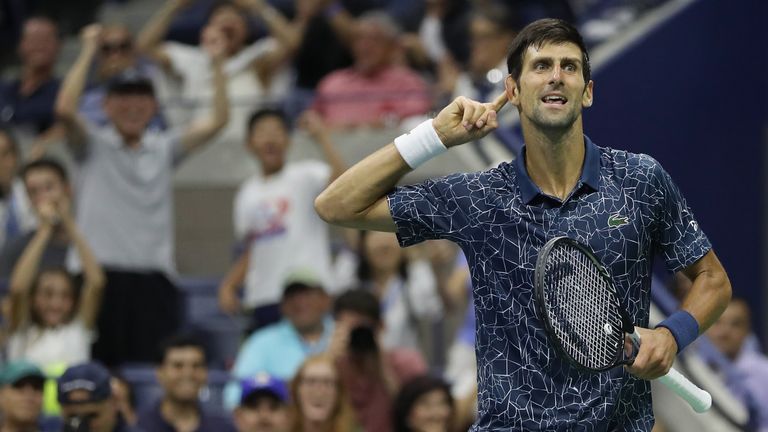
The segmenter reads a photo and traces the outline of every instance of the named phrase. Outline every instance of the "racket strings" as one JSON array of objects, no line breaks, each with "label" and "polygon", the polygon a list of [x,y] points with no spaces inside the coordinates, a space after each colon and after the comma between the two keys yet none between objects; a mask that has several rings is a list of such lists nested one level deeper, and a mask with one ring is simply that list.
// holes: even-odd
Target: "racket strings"
[{"label": "racket strings", "polygon": [[597,266],[587,255],[578,248],[568,245],[560,245],[551,250],[546,265],[545,295],[547,303],[552,306],[548,309],[549,318],[564,350],[577,362],[590,369],[604,369],[614,364],[623,343],[623,334],[621,330],[621,318],[618,311],[618,304],[609,281],[604,278]]}]

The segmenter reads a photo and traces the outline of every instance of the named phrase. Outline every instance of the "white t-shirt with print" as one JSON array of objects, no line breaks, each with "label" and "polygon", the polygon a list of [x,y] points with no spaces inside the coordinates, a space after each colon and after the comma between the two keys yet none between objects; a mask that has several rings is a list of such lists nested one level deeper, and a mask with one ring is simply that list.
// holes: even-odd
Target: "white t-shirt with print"
[{"label": "white t-shirt with print", "polygon": [[314,208],[314,200],[326,186],[330,175],[330,166],[318,161],[304,161],[288,164],[279,172],[266,178],[259,174],[245,181],[236,195],[234,207],[234,225],[237,238],[250,246],[251,257],[245,283],[244,305],[250,308],[279,302],[286,277],[297,270],[309,270],[322,280],[326,289],[331,288],[331,254],[328,227],[318,216]]}]

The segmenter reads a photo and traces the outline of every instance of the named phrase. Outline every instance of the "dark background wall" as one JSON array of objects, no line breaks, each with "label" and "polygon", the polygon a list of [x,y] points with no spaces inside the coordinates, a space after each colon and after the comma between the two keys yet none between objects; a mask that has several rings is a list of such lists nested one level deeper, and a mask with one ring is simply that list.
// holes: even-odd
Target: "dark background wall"
[{"label": "dark background wall", "polygon": [[[768,127],[768,37],[765,2],[758,0],[698,0],[605,65],[595,75],[595,105],[585,113],[585,131],[597,144],[649,154],[661,162],[682,190],[701,226],[708,235],[731,278],[735,294],[746,298],[755,309],[756,325],[761,331],[768,322],[763,318],[766,286],[764,266],[766,262],[765,233],[765,152]],[[760,331],[764,341],[768,332]]]}]

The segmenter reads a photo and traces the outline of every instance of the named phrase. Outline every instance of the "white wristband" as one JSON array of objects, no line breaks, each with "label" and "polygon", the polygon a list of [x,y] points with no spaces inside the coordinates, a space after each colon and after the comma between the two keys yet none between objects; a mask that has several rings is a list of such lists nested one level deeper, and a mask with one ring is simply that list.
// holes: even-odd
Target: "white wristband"
[{"label": "white wristband", "polygon": [[446,151],[447,149],[440,139],[432,124],[433,119],[428,119],[417,126],[409,132],[394,139],[394,144],[404,160],[413,170],[428,160]]}]

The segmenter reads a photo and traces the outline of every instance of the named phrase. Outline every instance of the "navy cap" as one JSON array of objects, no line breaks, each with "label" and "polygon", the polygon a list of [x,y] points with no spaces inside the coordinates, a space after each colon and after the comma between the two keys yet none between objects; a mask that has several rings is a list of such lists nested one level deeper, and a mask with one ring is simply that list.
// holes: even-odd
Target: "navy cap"
[{"label": "navy cap", "polygon": [[240,401],[241,405],[246,403],[248,398],[256,394],[267,394],[271,395],[285,404],[288,400],[288,391],[285,383],[281,380],[272,376],[267,373],[263,372],[257,374],[253,377],[241,380],[241,397]]},{"label": "navy cap", "polygon": [[[60,404],[74,404],[96,402],[103,401],[111,396],[111,376],[108,370],[100,364],[95,362],[91,362],[69,367],[58,380],[58,400]],[[87,391],[89,395],[85,398],[72,399],[72,394],[77,391]]]},{"label": "navy cap", "polygon": [[154,87],[150,79],[144,74],[134,69],[128,69],[121,72],[108,81],[107,86],[107,94],[145,94],[155,96]]}]

